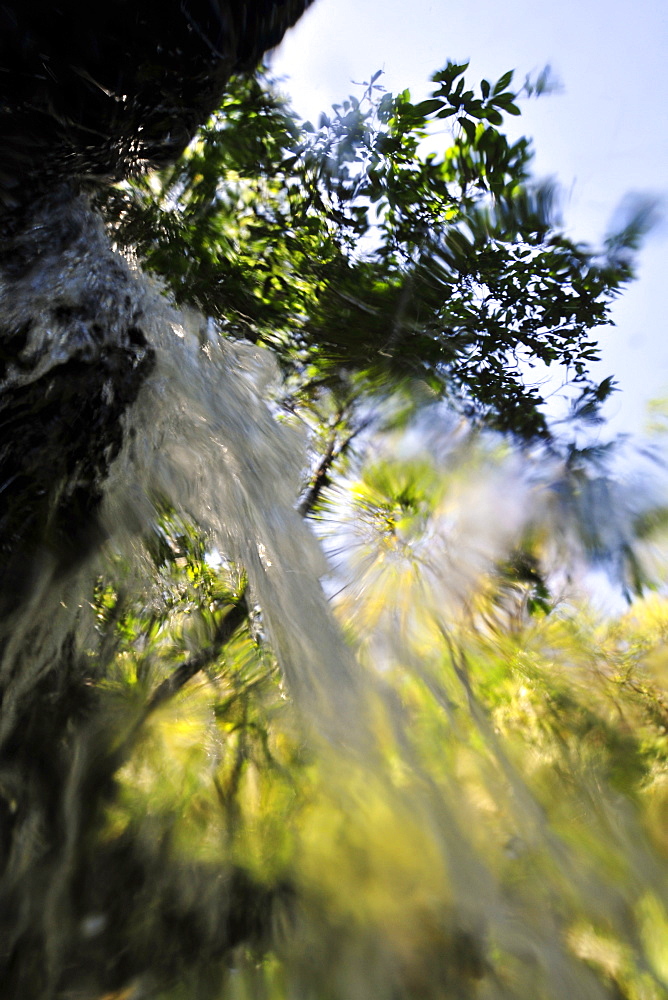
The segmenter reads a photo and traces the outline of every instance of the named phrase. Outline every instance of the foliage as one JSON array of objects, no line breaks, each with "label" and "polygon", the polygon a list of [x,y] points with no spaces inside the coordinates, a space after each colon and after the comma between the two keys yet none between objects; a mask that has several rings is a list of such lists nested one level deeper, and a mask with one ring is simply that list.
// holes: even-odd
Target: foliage
[{"label": "foliage", "polygon": [[[303,738],[302,724],[282,695],[280,673],[247,609],[231,637],[212,638],[243,586],[231,565],[215,566],[196,538],[166,511],[160,532],[166,545],[155,556],[163,597],[152,601],[151,629],[142,599],[122,609],[111,591],[99,592],[99,615],[117,634],[116,671],[105,695],[135,711],[138,684],[148,706],[116,777],[117,790],[95,837],[100,845],[162,842],[155,893],[180,896],[193,927],[188,938],[169,946],[177,956],[175,986],[165,987],[165,958],[157,951],[151,964],[164,997],[342,997],[365,995],[410,998],[463,996],[560,997],[567,982],[570,994],[660,1000],[668,983],[665,937],[668,891],[665,879],[668,703],[665,696],[668,607],[664,597],[652,596],[611,621],[593,614],[582,600],[548,594],[542,576],[488,525],[487,503],[518,472],[506,450],[468,440],[452,450],[447,468],[426,453],[409,463],[387,449],[320,492],[321,523],[331,519],[339,554],[333,607],[356,651],[374,749],[371,755]],[[243,945],[229,961],[209,955],[204,927],[221,899],[202,888],[201,871],[224,884],[232,870],[246,873],[246,906],[263,905],[279,928],[271,939]],[[173,688],[162,702],[153,696],[175,672],[175,663],[209,647],[205,677]],[[153,941],[157,928],[142,914],[131,935]],[[184,870],[199,888],[197,902],[179,887]],[[201,950],[197,963],[186,942]]]},{"label": "foliage", "polygon": [[225,333],[271,346],[306,396],[326,382],[351,396],[351,384],[384,390],[418,382],[439,398],[447,397],[469,416],[524,437],[549,434],[540,382],[549,366],[563,366],[594,409],[613,391],[612,379],[593,384],[586,365],[598,357],[593,331],[609,321],[609,303],[632,274],[632,254],[643,222],[612,235],[600,254],[567,238],[557,224],[554,187],[531,179],[531,145],[525,137],[513,142],[502,131],[505,117],[519,115],[518,99],[546,88],[529,82],[519,91],[512,88],[512,72],[493,84],[483,79],[477,92],[464,84],[465,65],[449,64],[433,77],[433,96],[414,105],[407,90],[394,97],[384,92],[375,73],[360,99],[351,96],[318,123],[300,122],[263,79],[237,80],[218,113],[175,167],[116,188],[102,204],[119,243],[132,246],[181,303],[191,303],[221,322]]},{"label": "foliage", "polygon": [[[245,571],[164,501],[142,552],[149,569],[137,586],[123,556],[112,551],[90,601],[76,612],[89,625],[77,693],[89,708],[83,722],[66,713],[55,757],[66,776],[64,796],[40,822],[62,828],[66,874],[49,888],[44,926],[57,914],[61,938],[49,948],[52,982],[74,984],[68,995],[181,998],[294,998],[408,1000],[582,996],[658,1000],[668,986],[666,852],[666,601],[654,595],[607,622],[590,612],[573,582],[573,547],[593,561],[611,558],[634,589],[649,582],[638,547],[666,524],[661,512],[603,525],[591,511],[615,492],[600,448],[558,450],[530,366],[566,366],[577,384],[573,408],[578,421],[595,421],[613,382],[592,383],[585,365],[596,356],[592,330],[608,320],[610,300],[631,276],[632,225],[598,254],[567,239],[555,223],[553,190],[531,180],[529,141],[509,141],[500,126],[519,111],[511,74],[466,90],[463,66],[446,65],[426,102],[382,93],[377,77],[317,125],[298,122],[262,80],[238,80],[214,119],[175,167],[116,188],[99,201],[118,243],[132,247],[180,304],[197,306],[214,320],[208,331],[273,347],[285,378],[270,402],[278,420],[308,427],[310,452],[298,506],[330,555],[329,602],[356,660],[360,729],[338,743],[318,736],[290,699]],[[44,972],[27,963],[14,980],[33,996]],[[442,122],[453,128],[444,151],[431,153]],[[38,955],[36,931],[23,952]]]}]

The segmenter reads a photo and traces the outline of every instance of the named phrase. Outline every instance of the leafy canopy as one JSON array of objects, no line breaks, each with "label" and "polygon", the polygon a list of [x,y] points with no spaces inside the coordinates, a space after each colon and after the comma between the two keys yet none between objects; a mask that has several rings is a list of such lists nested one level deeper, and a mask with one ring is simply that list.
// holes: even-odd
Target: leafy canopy
[{"label": "leafy canopy", "polygon": [[364,388],[385,391],[421,381],[432,398],[445,398],[472,418],[524,437],[549,435],[540,382],[546,368],[559,365],[579,387],[582,404],[596,409],[614,388],[611,378],[597,385],[586,366],[599,357],[593,331],[610,321],[610,302],[632,275],[631,255],[639,234],[632,226],[610,238],[600,253],[568,239],[557,224],[554,187],[531,178],[532,149],[526,137],[512,142],[502,130],[506,117],[520,115],[519,99],[547,89],[546,75],[516,90],[512,72],[470,90],[463,76],[468,66],[450,63],[433,77],[432,97],[414,104],[407,90],[395,96],[384,92],[375,73],[359,99],[351,96],[317,123],[300,122],[264,77],[236,80],[220,109],[176,166],[115,189],[105,197],[102,205],[120,243],[133,246],[149,268],[160,275],[180,303],[191,303],[219,321],[225,333],[271,346],[305,398],[325,383],[347,394]]},{"label": "leafy canopy", "polygon": [[[101,913],[110,888],[99,860],[111,856],[122,920],[110,922],[94,941],[97,955],[129,955],[129,968],[150,969],[164,997],[374,995],[406,998],[473,995],[481,978],[489,996],[552,998],[562,992],[658,1000],[666,982],[665,818],[668,810],[665,683],[666,601],[647,599],[622,619],[603,624],[551,591],[544,555],[577,520],[589,559],[629,558],[627,536],[610,521],[612,486],[585,451],[571,450],[560,477],[547,467],[548,486],[527,482],[527,494],[544,498],[554,515],[511,521],[522,484],[505,445],[473,430],[440,453],[390,451],[347,463],[383,396],[392,398],[396,424],[404,403],[446,399],[474,420],[526,438],[551,436],[539,387],[530,385],[531,366],[565,366],[580,388],[574,414],[593,420],[613,381],[594,384],[586,369],[597,353],[591,332],[609,319],[610,301],[630,276],[637,226],[612,237],[600,255],[567,239],[555,222],[553,190],[532,181],[528,140],[510,141],[500,129],[520,109],[510,74],[469,91],[462,66],[447,64],[426,102],[385,94],[373,77],[360,100],[351,97],[314,125],[299,123],[263,80],[237,80],[214,120],[174,168],[111,191],[102,205],[119,242],[132,245],[181,303],[194,304],[216,319],[223,333],[273,347],[287,379],[283,407],[310,424],[315,466],[301,498],[300,513],[317,517],[329,553],[340,560],[332,607],[356,654],[377,753],[367,767],[340,747],[310,747],[304,741],[240,566],[213,560],[198,530],[166,507],[148,544],[156,593],[124,591],[122,567],[99,582],[92,606],[99,638],[99,712],[108,726],[114,784],[101,810],[92,796],[87,879]],[[221,953],[220,913],[235,915],[237,884],[242,917],[252,916],[260,944],[235,947],[231,964]],[[276,910],[289,931],[268,938]],[[638,538],[666,524],[662,523],[635,524]],[[443,125],[449,130],[444,150],[433,151]]]}]

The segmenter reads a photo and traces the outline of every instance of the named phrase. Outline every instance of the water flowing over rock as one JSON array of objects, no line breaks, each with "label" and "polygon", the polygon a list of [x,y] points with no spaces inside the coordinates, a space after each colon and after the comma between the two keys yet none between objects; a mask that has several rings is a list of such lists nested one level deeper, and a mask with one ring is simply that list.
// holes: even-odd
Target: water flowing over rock
[{"label": "water flowing over rock", "polygon": [[[214,106],[231,72],[252,66],[309,4],[304,0],[109,0],[96,6],[71,0],[0,0],[0,1000],[247,1000],[452,1000],[657,999],[666,943],[653,944],[666,924],[668,889],[655,834],[665,850],[666,793],[659,774],[654,810],[640,814],[634,798],[649,773],[647,746],[660,726],[660,760],[665,761],[666,701],[650,675],[631,688],[640,648],[606,635],[611,664],[593,652],[602,635],[549,612],[538,558],[519,565],[514,546],[528,531],[537,542],[590,500],[582,483],[558,496],[556,464],[533,478],[524,460],[460,427],[442,452],[408,433],[396,468],[382,453],[357,484],[341,482],[321,533],[340,562],[333,570],[296,504],[308,460],[304,439],[278,417],[272,396],[281,376],[270,353],[249,343],[230,342],[205,316],[175,308],[164,290],[116,247],[94,207],[91,187],[173,159]],[[154,553],[175,524],[199,546],[197,566],[171,551],[170,576]],[[598,490],[607,538],[626,546],[626,528],[609,517],[608,489]],[[210,572],[218,589],[197,589],[189,576]],[[535,620],[526,613],[533,591],[541,598]],[[598,540],[598,507],[588,534]],[[320,584],[329,568],[330,601]],[[498,622],[520,621],[504,635]]]},{"label": "water flowing over rock", "polygon": [[[86,836],[98,810],[113,786],[113,776],[134,743],[131,737],[125,751],[110,746],[92,687],[106,669],[89,601],[96,577],[115,559],[123,568],[119,586],[150,587],[143,542],[164,505],[201,527],[213,545],[247,569],[253,594],[264,610],[264,626],[280,660],[291,694],[319,734],[341,745],[355,745],[359,706],[353,659],[332,619],[318,581],[325,568],[318,545],[295,509],[303,460],[302,442],[274,419],[264,396],[278,375],[269,353],[249,344],[228,344],[198,315],[177,312],[162,291],[113,249],[101,222],[85,198],[65,187],[36,203],[4,244],[0,279],[0,298],[6,345],[0,389],[0,479],[5,500],[0,523],[3,570],[0,611],[0,723],[1,827],[0,927],[7,954],[0,996],[13,997],[52,987],[69,960],[73,981],[84,975],[100,942],[83,943],[78,928],[86,913],[69,899],[73,884],[86,877]],[[256,930],[252,915],[259,908],[270,919],[271,905],[242,873],[233,873],[216,906],[211,951],[223,951]],[[132,911],[133,880],[146,878],[146,861],[125,843],[100,862],[110,868],[100,883],[113,886],[115,865],[127,869],[127,890],[114,886],[120,920]],[[108,968],[107,986],[142,969],[137,956]],[[12,967],[13,954],[32,955],[42,973]],[[96,899],[109,921],[111,899]],[[59,749],[45,759],[45,739]]]},{"label": "water flowing over rock", "polygon": [[[333,682],[325,716],[352,711],[348,686],[333,680],[351,674],[348,654],[329,617],[322,594],[313,586],[317,549],[294,510],[295,450],[278,431],[255,386],[257,361],[239,350],[201,341],[201,319],[182,317],[114,249],[82,189],[174,159],[214,107],[231,72],[251,68],[305,9],[305,2],[136,4],[6,3],[0,6],[0,548],[0,996],[52,996],[69,964],[64,984],[94,983],[94,989],[114,988],[149,964],[149,956],[114,957],[113,935],[107,928],[105,956],[96,954],[100,944],[85,908],[102,906],[106,928],[116,896],[119,921],[128,920],[137,883],[146,878],[148,862],[129,844],[93,861],[104,898],[87,899],[87,836],[124,757],[100,728],[99,701],[91,686],[105,674],[89,602],[96,575],[110,552],[141,563],[141,539],[165,501],[196,520],[212,539],[244,562],[259,600],[277,609],[266,621],[298,696],[315,666],[313,635],[331,651]],[[232,871],[218,898],[209,940],[217,954],[257,931],[257,893],[247,877]],[[315,621],[318,632],[282,626],[287,610]],[[286,568],[298,589],[283,587]],[[124,886],[113,884],[122,869]]]}]

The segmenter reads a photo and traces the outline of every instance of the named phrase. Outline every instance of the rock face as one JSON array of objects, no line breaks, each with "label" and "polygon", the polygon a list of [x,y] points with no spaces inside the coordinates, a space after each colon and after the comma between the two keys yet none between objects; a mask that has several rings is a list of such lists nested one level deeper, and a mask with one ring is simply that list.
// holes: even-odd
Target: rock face
[{"label": "rock face", "polygon": [[[0,1000],[102,995],[144,975],[168,979],[201,959],[214,960],[238,943],[262,934],[270,926],[272,898],[231,867],[211,907],[205,911],[196,902],[211,883],[211,872],[195,865],[176,886],[156,887],[162,866],[160,845],[122,837],[101,848],[94,835],[114,789],[113,774],[120,763],[112,714],[95,682],[104,676],[112,650],[91,651],[85,642],[94,629],[82,595],[61,601],[61,586],[85,577],[86,557],[102,543],[100,511],[110,470],[124,443],[136,440],[132,409],[154,367],[156,352],[149,342],[141,278],[116,251],[85,193],[92,182],[114,181],[175,158],[215,107],[231,73],[252,67],[298,17],[309,0],[0,0]],[[191,935],[198,918],[207,931]]]},{"label": "rock face", "polygon": [[123,441],[125,411],[131,406],[152,363],[153,353],[142,330],[141,301],[136,279],[126,261],[112,250],[100,219],[89,207],[86,198],[62,187],[37,200],[21,217],[21,224],[0,243],[0,478],[6,503],[0,508],[0,556],[5,577],[13,582],[11,588],[0,588],[0,623],[27,599],[39,571],[48,563],[59,573],[77,564],[101,539],[97,518],[103,483]]},{"label": "rock face", "polygon": [[253,68],[264,52],[276,45],[312,0],[101,0],[97,3],[68,0],[8,0],[0,3],[0,208],[19,205],[36,186],[48,185],[54,176],[85,180],[93,177],[117,180],[147,166],[167,163],[181,152],[197,128],[214,109],[231,74]]},{"label": "rock face", "polygon": [[151,366],[151,351],[142,333],[141,308],[127,264],[115,254],[82,192],[94,182],[115,181],[174,159],[214,109],[231,74],[254,66],[266,50],[277,44],[311,0],[55,0],[0,0],[0,493],[0,557],[13,587],[0,592],[0,625],[30,590],[37,564],[48,558],[60,571],[96,543],[96,513],[108,467],[121,447],[125,415]]}]

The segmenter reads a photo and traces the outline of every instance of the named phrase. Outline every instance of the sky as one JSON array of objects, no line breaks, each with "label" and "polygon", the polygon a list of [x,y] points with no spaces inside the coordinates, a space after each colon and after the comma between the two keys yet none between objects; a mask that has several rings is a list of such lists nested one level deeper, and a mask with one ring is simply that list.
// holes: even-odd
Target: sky
[{"label": "sky", "polygon": [[668,260],[668,1],[657,0],[469,0],[317,0],[273,56],[272,69],[300,116],[317,120],[319,113],[359,89],[353,86],[383,69],[379,82],[393,93],[408,87],[415,99],[427,95],[430,75],[449,61],[471,61],[467,80],[496,79],[508,69],[516,69],[516,83],[549,64],[562,85],[558,93],[522,103],[522,117],[511,121],[513,136],[526,135],[534,139],[536,176],[556,178],[563,192],[563,217],[569,236],[599,244],[626,194],[648,194],[664,201],[663,217],[648,237],[639,259],[638,279],[615,304],[613,315],[616,326],[601,329],[602,362],[595,369],[599,379],[614,374],[623,390],[614,396],[607,410],[611,431],[637,433],[644,427],[647,400],[668,396],[668,324],[663,306]]}]

